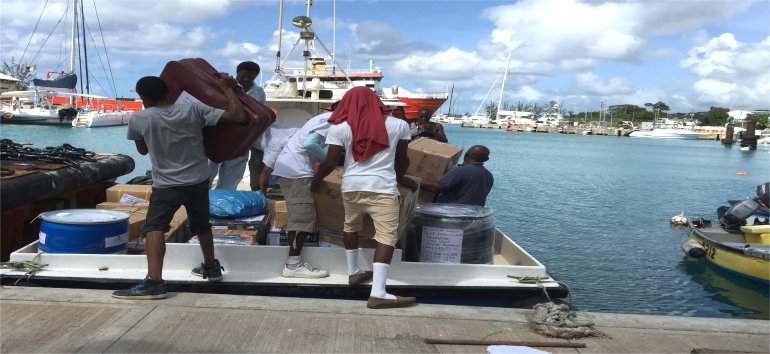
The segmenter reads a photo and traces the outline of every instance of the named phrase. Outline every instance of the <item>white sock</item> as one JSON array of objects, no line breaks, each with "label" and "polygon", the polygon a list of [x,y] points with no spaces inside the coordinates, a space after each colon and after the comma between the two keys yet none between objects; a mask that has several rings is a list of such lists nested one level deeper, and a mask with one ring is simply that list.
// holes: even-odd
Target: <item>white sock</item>
[{"label": "white sock", "polygon": [[348,275],[352,275],[357,274],[362,272],[358,265],[358,249],[354,249],[350,250],[346,249],[345,251],[347,260],[347,269]]},{"label": "white sock", "polygon": [[370,296],[373,297],[388,299],[397,299],[394,295],[387,293],[385,289],[387,277],[390,265],[385,263],[373,263],[373,275],[371,291]]},{"label": "white sock", "polygon": [[301,256],[289,256],[286,262],[286,264],[287,268],[292,269],[297,269],[299,266],[301,262]]}]

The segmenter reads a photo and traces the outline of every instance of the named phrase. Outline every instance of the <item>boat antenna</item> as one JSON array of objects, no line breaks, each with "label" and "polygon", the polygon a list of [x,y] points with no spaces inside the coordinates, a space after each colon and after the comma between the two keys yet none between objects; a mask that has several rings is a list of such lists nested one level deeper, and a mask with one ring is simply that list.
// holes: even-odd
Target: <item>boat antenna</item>
[{"label": "boat antenna", "polygon": [[282,73],[281,64],[281,55],[282,33],[282,24],[283,4],[283,0],[280,0],[279,5],[279,15],[278,38],[278,42],[276,56],[276,65],[274,73],[274,77]]},{"label": "boat antenna", "polygon": [[505,70],[501,86],[501,89],[498,102],[495,120],[496,122],[499,118],[502,101],[506,79],[507,79],[508,69],[510,62],[512,51],[513,50],[509,50],[509,53]]}]

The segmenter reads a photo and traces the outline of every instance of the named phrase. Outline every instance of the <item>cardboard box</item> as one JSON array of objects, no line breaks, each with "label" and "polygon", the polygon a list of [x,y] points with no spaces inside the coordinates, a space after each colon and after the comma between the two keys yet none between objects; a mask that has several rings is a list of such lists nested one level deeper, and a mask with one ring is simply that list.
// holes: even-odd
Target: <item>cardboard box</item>
[{"label": "cardboard box", "polygon": [[138,239],[143,233],[143,228],[145,224],[147,213],[147,206],[134,206],[125,204],[108,202],[106,203],[101,203],[96,206],[97,209],[101,209],[125,212],[129,214],[128,227],[129,242]]},{"label": "cardboard box", "polygon": [[147,210],[149,206],[149,203],[141,203],[129,204],[117,202],[104,202],[99,204],[95,207],[98,209],[112,209],[118,207],[133,207],[140,208],[144,210]]},{"label": "cardboard box", "polygon": [[[423,180],[434,182],[450,168],[456,166],[460,159],[463,149],[462,147],[457,146],[441,142],[427,138],[419,138],[410,142],[407,154],[411,162],[405,174],[418,177]],[[436,194],[428,191],[424,191],[419,194],[418,203],[431,203]]]},{"label": "cardboard box", "polygon": [[[340,232],[334,232],[329,230],[323,229],[319,229],[319,246],[321,247],[344,248],[344,243],[343,234]],[[376,248],[378,243],[372,238],[361,237],[359,236],[358,244],[359,248]]]},{"label": "cardboard box", "polygon": [[[338,167],[327,176],[320,188],[319,193],[315,194],[315,205],[317,217],[316,222],[317,227],[336,232],[342,232],[345,215],[344,206],[342,200],[341,184],[342,180],[342,167]],[[410,221],[413,215],[419,190],[413,192],[407,188],[399,186],[399,192],[401,196],[399,231],[399,235],[403,234],[403,230]],[[375,231],[372,219],[368,215],[364,217],[363,228],[359,235],[370,238],[374,236]]]},{"label": "cardboard box", "polygon": [[123,194],[128,194],[134,197],[143,199],[149,202],[149,198],[152,192],[152,186],[148,185],[117,184],[117,185],[111,187],[106,190],[106,202],[119,202]]},{"label": "cardboard box", "polygon": [[285,200],[279,200],[269,199],[268,205],[269,211],[269,216],[270,222],[273,227],[281,228],[285,228],[288,224],[288,215],[287,206]]}]

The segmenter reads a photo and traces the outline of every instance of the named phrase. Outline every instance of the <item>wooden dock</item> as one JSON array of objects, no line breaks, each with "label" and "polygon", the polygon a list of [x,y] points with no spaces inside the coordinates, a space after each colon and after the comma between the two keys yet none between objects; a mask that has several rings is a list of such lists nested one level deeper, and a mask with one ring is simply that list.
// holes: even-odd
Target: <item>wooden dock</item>
[{"label": "wooden dock", "polygon": [[[121,300],[110,297],[111,290],[58,289],[36,287],[4,286],[0,290],[0,351],[4,353],[21,352],[176,353],[180,352],[241,353],[487,353],[489,348],[482,341],[512,341],[553,353],[767,353],[770,349],[770,327],[767,320],[684,317],[580,312],[594,323],[601,336],[567,340],[546,337],[533,331],[526,316],[532,311],[526,309],[420,304],[404,309],[367,310],[365,301],[186,293],[171,293],[165,300]],[[580,349],[537,345],[542,344],[585,345]],[[430,338],[454,344],[428,344]],[[467,345],[471,340],[481,345]]]}]

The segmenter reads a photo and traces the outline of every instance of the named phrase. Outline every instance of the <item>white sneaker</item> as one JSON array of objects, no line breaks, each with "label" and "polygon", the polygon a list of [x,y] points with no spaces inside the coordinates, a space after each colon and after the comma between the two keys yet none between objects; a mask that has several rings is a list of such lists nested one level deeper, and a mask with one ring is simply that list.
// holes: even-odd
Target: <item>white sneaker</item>
[{"label": "white sneaker", "polygon": [[328,271],[316,268],[314,268],[307,263],[303,262],[298,268],[293,270],[288,268],[285,265],[282,271],[282,276],[289,278],[319,278],[328,277],[329,275]]}]

